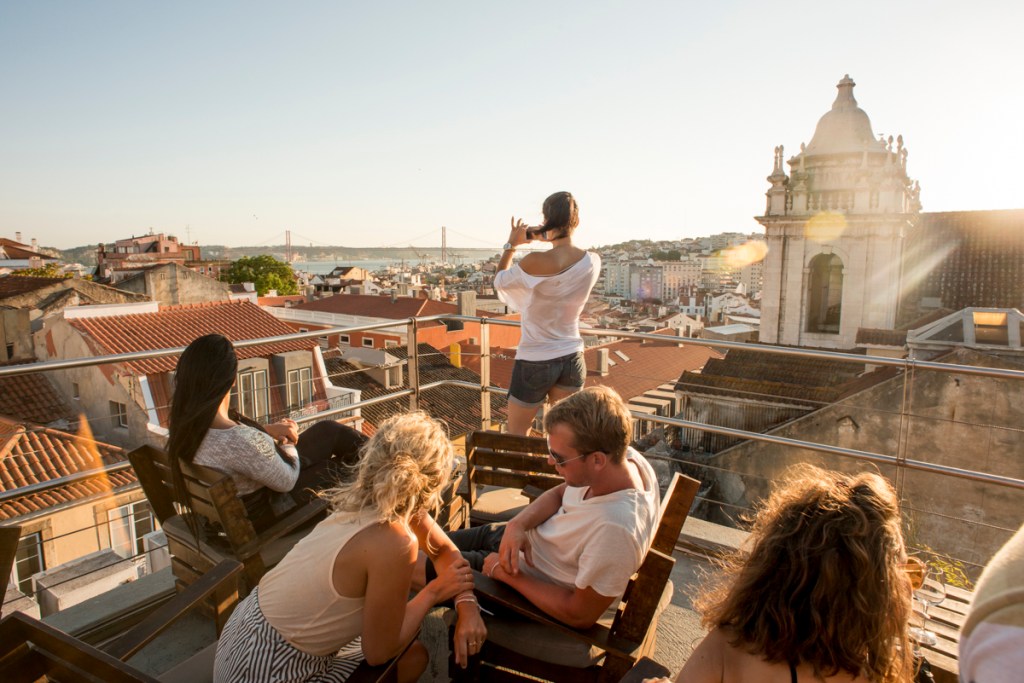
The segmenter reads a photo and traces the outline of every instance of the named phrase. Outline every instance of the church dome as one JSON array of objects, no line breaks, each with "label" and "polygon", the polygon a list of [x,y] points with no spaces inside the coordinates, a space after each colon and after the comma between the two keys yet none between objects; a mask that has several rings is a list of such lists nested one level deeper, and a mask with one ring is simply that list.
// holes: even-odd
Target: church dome
[{"label": "church dome", "polygon": [[830,111],[824,114],[819,120],[814,135],[806,149],[808,155],[831,154],[885,150],[885,145],[875,139],[868,115],[858,107],[853,94],[854,82],[848,74],[837,84],[838,93]]}]

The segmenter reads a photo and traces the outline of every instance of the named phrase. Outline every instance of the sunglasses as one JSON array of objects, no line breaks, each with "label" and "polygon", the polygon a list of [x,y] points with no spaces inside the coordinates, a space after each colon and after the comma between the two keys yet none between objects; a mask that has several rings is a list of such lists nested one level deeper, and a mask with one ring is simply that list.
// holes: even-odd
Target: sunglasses
[{"label": "sunglasses", "polygon": [[565,458],[549,448],[548,451],[554,461],[556,466],[563,466],[570,462],[584,458],[593,453],[598,452],[605,453],[602,451],[593,451],[571,458]]}]

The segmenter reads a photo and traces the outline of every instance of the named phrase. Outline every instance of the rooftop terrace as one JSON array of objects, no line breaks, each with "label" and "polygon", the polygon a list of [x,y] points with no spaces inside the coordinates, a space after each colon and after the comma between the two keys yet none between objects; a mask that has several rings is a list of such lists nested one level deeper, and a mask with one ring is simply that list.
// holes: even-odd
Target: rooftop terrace
[{"label": "rooftop terrace", "polygon": [[[656,658],[677,672],[702,632],[688,601],[702,571],[712,571],[715,554],[741,545],[744,532],[732,526],[787,465],[804,461],[846,471],[874,468],[890,478],[902,499],[908,543],[916,550],[943,560],[968,587],[991,555],[1024,522],[1024,467],[1018,458],[1024,438],[1018,419],[1005,420],[1024,399],[1024,372],[1016,362],[974,354],[949,355],[931,360],[908,360],[710,340],[670,338],[679,348],[706,347],[725,353],[737,350],[745,365],[784,366],[787,358],[801,359],[793,367],[849,365],[850,372],[832,372],[838,378],[828,391],[800,395],[801,416],[759,432],[737,417],[748,406],[790,397],[735,386],[715,397],[717,409],[707,410],[708,382],[700,382],[700,402],[691,402],[686,386],[676,387],[684,408],[660,410],[638,401],[633,417],[649,427],[642,445],[663,475],[682,470],[706,483],[676,548],[673,602],[659,623]],[[496,426],[503,401],[491,403],[506,392],[490,383],[489,325],[517,325],[511,321],[445,315],[406,320],[408,345],[399,356],[406,370],[401,385],[341,407],[295,415],[297,422],[368,417],[370,407],[392,405],[416,408],[442,404],[422,399],[439,390],[464,393],[482,427]],[[52,625],[100,643],[144,611],[167,599],[173,590],[168,569],[152,571],[153,547],[130,554],[144,578],[45,618]],[[478,382],[454,374],[423,383],[423,357],[431,353],[416,341],[416,327],[454,318],[481,322]],[[73,368],[138,364],[164,358],[163,366],[184,349],[179,347],[0,367],[0,383],[33,376],[52,377]],[[108,490],[90,492],[86,502],[113,493],[122,464],[73,470],[33,486],[31,492],[11,486],[0,491],[0,504],[91,480],[110,468]],[[138,665],[156,672],[198,646],[208,632],[192,625],[167,635],[161,646],[139,654]],[[942,624],[935,657],[948,673],[955,672],[956,614],[962,614],[967,593],[953,591],[954,597],[935,614]],[[319,339],[326,331],[317,331],[235,342],[239,348]],[[59,533],[69,536],[103,534],[123,519],[115,514]],[[665,345],[665,335],[586,329],[583,333]],[[644,377],[655,392],[680,380],[645,366]],[[702,449],[694,434],[726,436],[732,445],[714,452]],[[8,515],[8,523],[32,522],[47,512],[42,508]],[[395,328],[391,322],[330,330],[343,333]],[[24,597],[9,591],[3,612],[24,604]],[[874,382],[868,380],[867,366],[884,368]],[[40,543],[54,543],[59,535],[52,533]],[[781,379],[777,367],[763,375]]]}]

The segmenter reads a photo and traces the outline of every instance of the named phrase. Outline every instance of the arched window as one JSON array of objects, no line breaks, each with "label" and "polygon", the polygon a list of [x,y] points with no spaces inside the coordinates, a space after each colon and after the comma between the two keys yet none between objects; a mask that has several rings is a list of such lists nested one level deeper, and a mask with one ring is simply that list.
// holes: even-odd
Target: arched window
[{"label": "arched window", "polygon": [[838,334],[840,330],[843,278],[843,265],[841,259],[834,254],[819,254],[810,262],[807,320],[806,332],[816,333]]}]

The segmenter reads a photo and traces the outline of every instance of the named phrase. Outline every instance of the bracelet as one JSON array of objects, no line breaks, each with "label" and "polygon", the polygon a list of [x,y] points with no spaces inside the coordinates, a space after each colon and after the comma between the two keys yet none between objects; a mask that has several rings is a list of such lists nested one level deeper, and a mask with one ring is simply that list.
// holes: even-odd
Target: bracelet
[{"label": "bracelet", "polygon": [[494,573],[499,563],[495,563],[492,567],[490,571],[491,572],[485,572],[485,577],[493,579],[494,577]]},{"label": "bracelet", "polygon": [[463,595],[456,598],[454,603],[457,607],[460,603],[469,602],[479,605],[477,598],[471,594],[469,595]]}]

